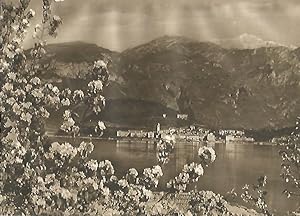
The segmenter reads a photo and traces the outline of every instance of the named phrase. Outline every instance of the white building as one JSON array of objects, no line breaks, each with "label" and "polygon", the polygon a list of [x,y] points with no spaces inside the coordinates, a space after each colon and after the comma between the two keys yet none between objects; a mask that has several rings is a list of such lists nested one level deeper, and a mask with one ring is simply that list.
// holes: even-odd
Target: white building
[{"label": "white building", "polygon": [[177,114],[177,119],[186,120],[188,119],[188,114]]},{"label": "white building", "polygon": [[129,131],[117,131],[117,137],[127,137],[131,134],[130,133]]}]

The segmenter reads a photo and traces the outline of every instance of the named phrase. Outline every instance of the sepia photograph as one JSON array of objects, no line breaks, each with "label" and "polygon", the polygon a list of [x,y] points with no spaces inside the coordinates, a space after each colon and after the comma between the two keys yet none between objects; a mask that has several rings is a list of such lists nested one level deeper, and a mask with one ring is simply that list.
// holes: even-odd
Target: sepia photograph
[{"label": "sepia photograph", "polygon": [[300,0],[0,0],[0,216],[300,216]]}]

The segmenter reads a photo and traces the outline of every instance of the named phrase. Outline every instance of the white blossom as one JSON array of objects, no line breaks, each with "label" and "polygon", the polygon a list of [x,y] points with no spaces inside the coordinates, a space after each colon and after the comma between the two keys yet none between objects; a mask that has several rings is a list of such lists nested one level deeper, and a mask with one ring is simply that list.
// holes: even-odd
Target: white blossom
[{"label": "white blossom", "polygon": [[98,126],[100,130],[105,130],[106,128],[105,124],[103,123],[105,122],[99,121],[98,122]]},{"label": "white blossom", "polygon": [[10,83],[5,83],[2,88],[3,91],[9,91],[13,90],[13,85]]},{"label": "white blossom", "polygon": [[7,77],[12,80],[15,80],[16,78],[16,73],[11,72],[7,74]]},{"label": "white blossom", "polygon": [[93,160],[88,161],[86,165],[90,170],[95,171],[97,170],[98,166],[98,162],[99,161],[95,160],[91,159]]},{"label": "white blossom", "polygon": [[21,115],[21,120],[25,121],[29,123],[31,123],[32,115],[31,114],[27,112],[25,114],[24,111]]},{"label": "white blossom", "polygon": [[106,68],[107,66],[107,65],[103,60],[99,60],[95,62],[94,65],[95,68],[102,68],[100,67]]},{"label": "white blossom", "polygon": [[37,77],[35,77],[31,79],[30,82],[35,85],[37,85],[41,83],[41,80]]},{"label": "white blossom", "polygon": [[69,106],[71,104],[69,99],[67,98],[65,98],[61,100],[61,102],[63,106]]}]

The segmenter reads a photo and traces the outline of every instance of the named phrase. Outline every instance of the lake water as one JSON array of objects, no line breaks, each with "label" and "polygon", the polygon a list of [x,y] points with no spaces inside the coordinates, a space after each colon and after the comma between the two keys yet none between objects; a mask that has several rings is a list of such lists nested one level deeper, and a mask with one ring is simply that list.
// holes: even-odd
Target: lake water
[{"label": "lake water", "polygon": [[[238,191],[246,184],[253,185],[259,176],[266,175],[268,178],[268,194],[267,198],[269,206],[276,211],[278,215],[289,210],[293,210],[300,205],[300,200],[292,199],[288,199],[281,193],[284,189],[283,181],[280,177],[280,165],[281,161],[278,152],[279,148],[277,146],[263,145],[256,145],[249,143],[229,143],[225,144],[214,144],[213,146],[216,152],[217,156],[215,163],[205,169],[205,173],[197,184],[198,189],[209,190],[225,195],[229,191],[234,188]],[[93,140],[95,147],[93,158],[101,160],[107,159],[111,160],[117,171],[116,175],[121,176],[130,168],[134,167],[141,171],[145,168],[153,166],[157,163],[155,153],[154,144],[140,141],[119,141]],[[165,188],[165,183],[180,172],[184,164],[194,161],[198,161],[197,154],[199,147],[204,144],[186,142],[184,143],[176,143],[175,151],[169,163],[163,168],[164,176],[162,180],[161,189]]]}]

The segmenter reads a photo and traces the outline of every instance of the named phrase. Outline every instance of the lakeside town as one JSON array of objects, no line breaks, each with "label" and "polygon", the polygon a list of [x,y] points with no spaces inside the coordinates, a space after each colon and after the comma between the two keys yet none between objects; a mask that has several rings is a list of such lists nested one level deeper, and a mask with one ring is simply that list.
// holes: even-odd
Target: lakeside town
[{"label": "lakeside town", "polygon": [[[121,125],[116,123],[104,122],[102,126],[105,124],[106,131],[100,136],[97,133],[93,128],[91,122],[81,126],[82,130],[78,137],[92,139],[103,139],[124,141],[129,140],[150,141],[154,141],[158,138],[166,138],[172,134],[171,138],[179,142],[186,142],[227,143],[248,143],[270,145],[280,144],[282,140],[289,136],[291,128],[286,128],[282,130],[249,130],[229,128],[212,128],[206,125],[200,124],[189,119],[189,115],[177,113],[175,116],[167,116],[166,114],[162,114],[161,118],[157,118],[145,127],[129,125]],[[57,128],[55,124],[51,123],[46,126],[46,136],[65,137],[65,132]]]},{"label": "lakeside town", "polygon": [[213,130],[199,127],[192,125],[188,127],[173,128],[161,129],[160,127],[160,123],[158,123],[155,131],[137,130],[119,130],[115,133],[117,138],[126,138],[149,139],[154,139],[158,136],[165,138],[171,134],[175,139],[179,141],[200,142],[217,142],[221,143],[228,142],[255,142],[254,138],[246,137],[244,131],[236,130]]},{"label": "lakeside town", "polygon": [[[254,138],[246,136],[244,131],[240,130],[226,129],[214,130],[206,128],[203,126],[199,126],[193,125],[182,127],[162,127],[160,123],[157,123],[155,130],[140,130],[136,129],[118,130],[116,132],[116,138],[124,139],[124,138],[148,139],[150,140],[158,137],[165,138],[171,135],[174,139],[179,141],[198,142],[214,142],[218,143],[239,142],[255,142]],[[184,120],[188,119],[188,114],[177,114],[177,119]],[[166,118],[166,115],[164,113],[163,118]]]}]

